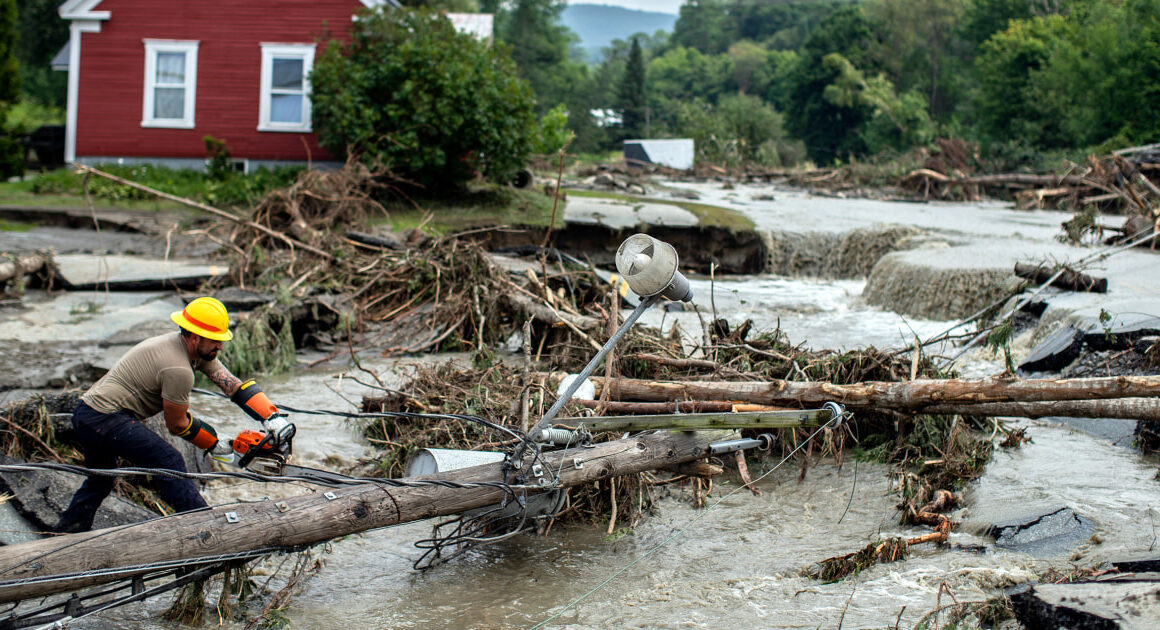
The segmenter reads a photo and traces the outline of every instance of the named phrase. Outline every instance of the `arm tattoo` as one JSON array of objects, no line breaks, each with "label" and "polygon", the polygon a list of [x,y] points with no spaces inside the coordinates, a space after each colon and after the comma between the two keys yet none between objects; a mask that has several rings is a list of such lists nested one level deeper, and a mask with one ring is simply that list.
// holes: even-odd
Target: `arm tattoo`
[{"label": "arm tattoo", "polygon": [[241,385],[241,381],[224,367],[211,373],[207,377],[214,383],[228,396],[233,394],[237,387]]}]

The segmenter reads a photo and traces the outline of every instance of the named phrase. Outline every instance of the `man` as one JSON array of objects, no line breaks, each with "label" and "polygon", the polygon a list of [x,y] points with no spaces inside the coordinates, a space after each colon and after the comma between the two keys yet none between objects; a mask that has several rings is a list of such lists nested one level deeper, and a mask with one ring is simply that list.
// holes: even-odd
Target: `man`
[{"label": "man", "polygon": [[[132,348],[80,398],[71,420],[82,447],[87,469],[114,469],[118,456],[139,467],[187,471],[182,455],[164,439],[146,427],[143,421],[161,411],[168,431],[215,455],[226,456],[232,451],[227,439],[219,442],[215,429],[208,423],[193,417],[189,410],[189,397],[194,381],[194,370],[199,370],[253,418],[263,423],[281,415],[253,380],[242,383],[216,358],[225,341],[232,339],[227,309],[218,299],[201,296],[170,316],[181,330],[144,340]],[[53,531],[64,533],[90,531],[96,511],[113,488],[113,477],[89,476],[75,495]],[[163,499],[180,512],[207,507],[193,481],[158,476],[153,479]]]}]

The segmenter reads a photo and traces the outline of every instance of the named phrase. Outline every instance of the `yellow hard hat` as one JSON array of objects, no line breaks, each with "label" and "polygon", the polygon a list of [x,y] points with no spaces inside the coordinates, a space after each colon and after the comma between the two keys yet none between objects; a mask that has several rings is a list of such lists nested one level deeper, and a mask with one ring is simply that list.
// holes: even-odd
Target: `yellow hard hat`
[{"label": "yellow hard hat", "polygon": [[183,310],[172,313],[171,319],[184,329],[207,339],[225,341],[231,340],[233,336],[229,329],[229,317],[226,307],[217,299],[210,297],[199,297],[190,302]]}]

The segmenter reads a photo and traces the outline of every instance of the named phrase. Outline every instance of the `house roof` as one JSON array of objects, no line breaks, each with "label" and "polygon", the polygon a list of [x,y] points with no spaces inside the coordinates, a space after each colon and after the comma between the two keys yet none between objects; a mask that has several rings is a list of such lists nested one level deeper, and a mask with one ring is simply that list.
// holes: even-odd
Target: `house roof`
[{"label": "house roof", "polygon": [[[66,0],[58,8],[59,15],[65,20],[108,20],[111,12],[105,11],[95,11],[96,6],[100,4],[102,0]],[[401,8],[400,0],[358,0],[368,8],[375,8],[386,5],[396,8]]]}]

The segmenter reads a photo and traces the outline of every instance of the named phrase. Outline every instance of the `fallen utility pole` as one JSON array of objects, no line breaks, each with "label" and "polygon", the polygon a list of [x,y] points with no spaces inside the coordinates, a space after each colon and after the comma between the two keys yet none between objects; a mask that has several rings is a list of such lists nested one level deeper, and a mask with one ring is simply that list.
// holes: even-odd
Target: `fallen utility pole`
[{"label": "fallen utility pole", "polygon": [[694,401],[648,402],[605,401],[577,399],[576,402],[585,407],[595,409],[603,409],[605,413],[611,413],[617,415],[647,415],[718,412],[784,411],[798,411],[798,409],[789,407],[753,404],[742,404],[726,401]]},{"label": "fallen utility pole", "polygon": [[1108,399],[1135,397],[1154,397],[1160,390],[1160,376],[1117,376],[1112,377],[1069,379],[1019,379],[1011,377],[993,377],[978,379],[928,379],[900,382],[870,381],[847,385],[824,382],[801,382],[778,380],[762,382],[682,381],[653,381],[633,379],[592,377],[599,397],[607,385],[610,399],[643,401],[710,400],[728,400],[774,405],[820,404],[831,401],[853,408],[883,408],[899,410],[916,410],[934,405]]},{"label": "fallen utility pole", "polygon": [[[230,504],[125,526],[43,539],[0,548],[0,602],[11,602],[65,592],[157,571],[160,567],[209,561],[224,554],[309,545],[361,531],[462,512],[499,503],[506,495],[502,488],[489,486],[458,488],[430,484],[393,487],[369,482],[275,501]],[[549,478],[557,472],[564,487],[660,468],[707,457],[712,443],[733,436],[733,432],[704,432],[688,433],[660,433],[601,443],[589,448],[554,451],[543,454],[541,472]],[[408,479],[441,480],[463,484],[503,482],[502,462]]]}]

